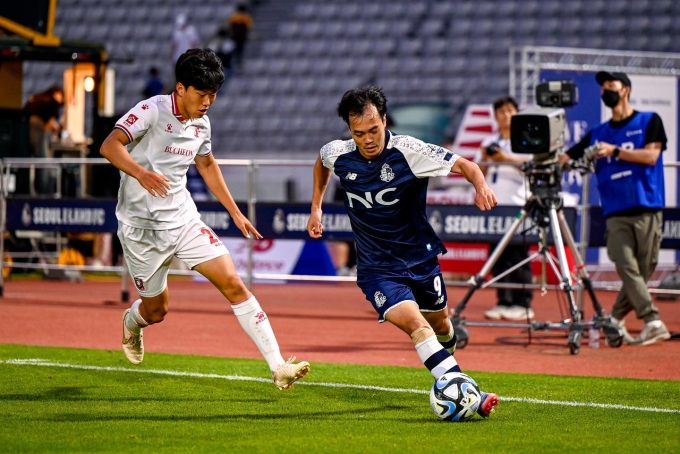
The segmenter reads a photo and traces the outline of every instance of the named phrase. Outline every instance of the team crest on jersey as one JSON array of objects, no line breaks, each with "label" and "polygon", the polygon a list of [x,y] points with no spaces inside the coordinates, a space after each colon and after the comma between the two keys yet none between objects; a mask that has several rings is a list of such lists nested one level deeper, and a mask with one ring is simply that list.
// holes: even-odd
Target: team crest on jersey
[{"label": "team crest on jersey", "polygon": [[380,178],[381,180],[385,182],[389,182],[393,180],[395,176],[393,171],[389,165],[390,164],[384,164],[381,169]]},{"label": "team crest on jersey", "polygon": [[378,308],[382,307],[385,303],[387,299],[385,295],[381,292],[380,291],[376,291],[374,295],[374,299],[376,304],[377,309]]},{"label": "team crest on jersey", "polygon": [[196,127],[194,129],[194,135],[197,139],[199,136],[199,129],[200,128]]},{"label": "team crest on jersey", "polygon": [[166,129],[165,131],[171,133],[172,131],[172,126],[171,124],[167,124]]},{"label": "team crest on jersey", "polygon": [[145,290],[145,286],[143,280],[140,278],[134,278],[134,283],[138,290],[143,291]]},{"label": "team crest on jersey", "polygon": [[124,122],[126,125],[131,126],[138,120],[138,117],[133,114],[129,114],[129,115],[125,121]]}]

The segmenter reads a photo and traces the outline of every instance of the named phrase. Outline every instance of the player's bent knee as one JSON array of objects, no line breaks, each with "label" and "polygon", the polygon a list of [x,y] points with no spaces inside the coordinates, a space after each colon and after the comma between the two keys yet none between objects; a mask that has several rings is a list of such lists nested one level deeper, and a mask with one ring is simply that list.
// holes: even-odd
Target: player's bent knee
[{"label": "player's bent knee", "polygon": [[421,327],[417,329],[411,333],[411,338],[414,345],[417,345],[429,338],[435,336],[434,330],[428,326],[424,326],[426,327]]}]

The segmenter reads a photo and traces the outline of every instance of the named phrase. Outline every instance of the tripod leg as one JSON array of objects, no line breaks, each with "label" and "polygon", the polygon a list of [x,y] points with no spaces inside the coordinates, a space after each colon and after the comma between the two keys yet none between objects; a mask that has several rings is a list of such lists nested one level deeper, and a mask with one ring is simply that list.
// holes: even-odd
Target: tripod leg
[{"label": "tripod leg", "polygon": [[579,252],[575,241],[564,216],[563,212],[559,211],[558,216],[559,224],[563,235],[572,254],[576,262],[578,276],[582,283],[583,287],[588,293],[596,313],[599,317],[603,317],[605,313],[594,292],[591,279],[587,270],[585,267],[585,262]]},{"label": "tripod leg", "polygon": [[500,256],[511,240],[517,230],[527,216],[529,207],[532,202],[530,199],[525,205],[518,214],[512,224],[490,256],[487,260],[478,274],[471,278],[470,283],[470,287],[461,301],[456,307],[452,317],[454,324],[458,321],[460,314],[465,308],[473,293],[480,288],[485,278],[498,260]]},{"label": "tripod leg", "polygon": [[569,328],[568,345],[572,355],[578,354],[583,337],[584,326],[581,320],[582,317],[576,305],[573,290],[572,281],[566,258],[558,216],[555,207],[551,206],[549,210],[550,226],[558,258],[558,262],[562,275],[562,287],[567,296],[572,317],[572,322]]}]

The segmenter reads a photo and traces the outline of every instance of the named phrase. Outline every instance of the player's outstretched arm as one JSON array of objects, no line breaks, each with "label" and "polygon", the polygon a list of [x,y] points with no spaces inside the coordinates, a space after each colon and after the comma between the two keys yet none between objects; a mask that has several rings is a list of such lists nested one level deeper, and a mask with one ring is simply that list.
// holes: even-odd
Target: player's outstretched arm
[{"label": "player's outstretched arm", "polygon": [[235,224],[244,235],[244,236],[250,238],[251,233],[255,239],[263,238],[252,224],[241,212],[233,198],[225,182],[221,171],[212,154],[205,156],[196,156],[195,161],[198,172],[204,180],[208,188],[216,197],[227,210],[230,214]]},{"label": "player's outstretched arm", "polygon": [[476,191],[475,202],[476,206],[482,211],[489,210],[497,205],[497,200],[494,192],[490,189],[486,183],[485,178],[478,165],[464,158],[459,157],[454,164],[451,169],[452,172],[462,174],[474,187]]},{"label": "player's outstretched arm", "polygon": [[138,180],[141,185],[154,197],[158,196],[165,197],[170,187],[168,178],[158,173],[146,170],[133,159],[125,147],[130,142],[125,133],[118,129],[114,129],[105,140],[100,149],[101,155],[112,163],[115,167]]},{"label": "player's outstretched arm", "polygon": [[308,222],[307,229],[311,238],[321,238],[323,231],[323,227],[321,223],[322,215],[322,204],[324,195],[330,179],[330,170],[325,167],[322,162],[321,157],[319,157],[315,163],[313,177],[313,191],[310,217]]}]

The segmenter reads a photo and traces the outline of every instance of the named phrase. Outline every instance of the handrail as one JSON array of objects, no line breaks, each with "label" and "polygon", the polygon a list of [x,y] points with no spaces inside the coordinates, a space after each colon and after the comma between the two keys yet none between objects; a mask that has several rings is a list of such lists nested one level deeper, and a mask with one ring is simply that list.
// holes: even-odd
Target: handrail
[{"label": "handrail", "polygon": [[[51,167],[67,165],[111,165],[106,158],[2,158],[0,162],[0,236],[4,237],[6,222],[6,212],[7,182],[5,177],[12,168],[41,167]],[[221,166],[246,166],[248,170],[248,214],[253,217],[257,201],[256,192],[255,175],[259,166],[314,166],[315,160],[297,159],[221,159],[216,159],[217,164]],[[335,282],[352,282],[357,279],[353,277],[329,276],[308,276],[254,273],[253,268],[253,257],[254,241],[248,241],[248,271],[244,275],[247,285],[251,287],[254,279],[302,281]],[[124,276],[126,267],[98,267],[86,266],[80,267],[43,264],[22,264],[21,267],[29,269],[61,269],[68,270],[114,272]],[[585,218],[581,225],[587,225],[588,212],[583,210],[583,203],[588,200],[588,185],[585,185],[580,204],[577,208]],[[490,161],[478,163],[484,165],[506,165],[517,166],[522,164]],[[614,287],[594,283],[594,288],[600,290],[619,290]],[[449,281],[446,285],[459,286],[469,286],[468,281]],[[664,162],[664,167],[680,167],[680,161]],[[172,269],[169,274],[177,274],[194,275],[194,272],[184,272]],[[653,292],[674,294],[677,292],[667,289],[660,290],[649,289]],[[0,297],[3,297],[4,281],[2,274],[0,274]],[[122,283],[123,295],[127,295],[127,280],[123,278]],[[4,242],[0,240],[0,257],[4,257]],[[582,230],[580,238],[580,246],[584,247],[582,241],[584,232]],[[17,266],[17,264],[5,263],[3,260],[3,266]],[[506,284],[493,284],[494,288]]]}]

